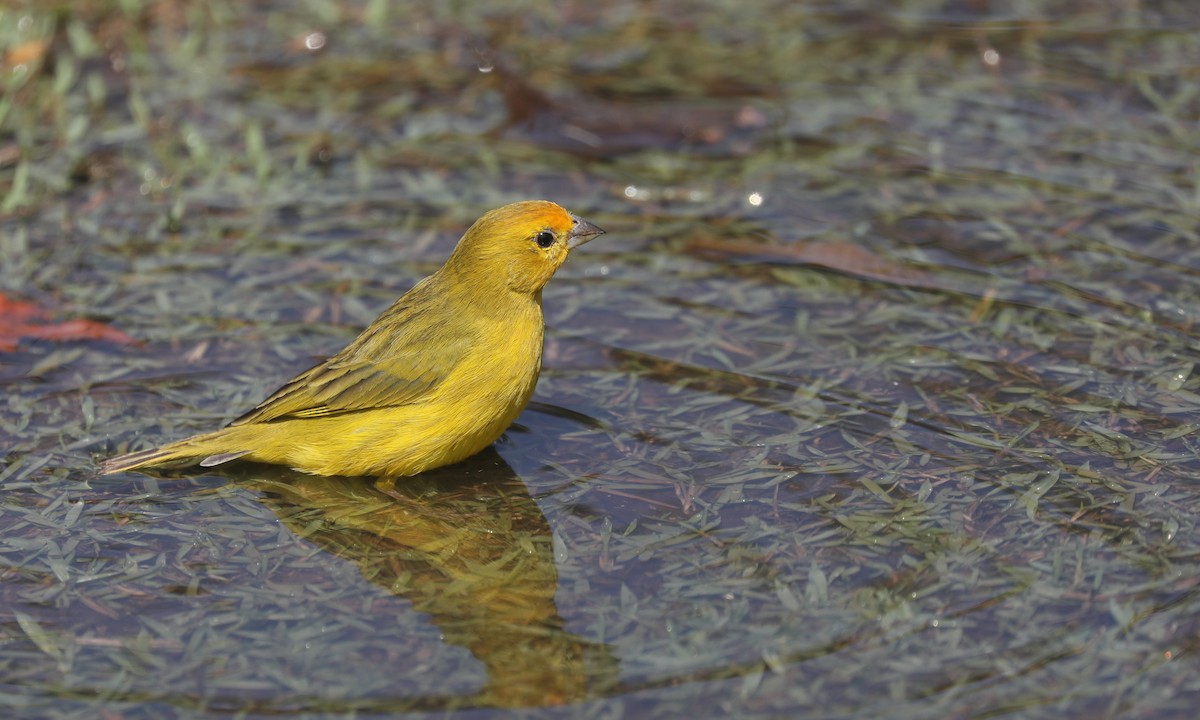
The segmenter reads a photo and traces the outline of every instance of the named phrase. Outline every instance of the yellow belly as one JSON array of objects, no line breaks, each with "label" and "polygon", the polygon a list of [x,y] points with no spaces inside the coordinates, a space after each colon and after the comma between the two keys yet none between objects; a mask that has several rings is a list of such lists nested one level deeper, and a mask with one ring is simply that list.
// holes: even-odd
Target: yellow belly
[{"label": "yellow belly", "polygon": [[255,448],[244,459],[286,465],[305,472],[324,475],[408,476],[468,458],[494,442],[523,410],[532,395],[540,369],[541,333],[537,333],[536,343],[527,340],[521,348],[510,348],[485,362],[467,363],[471,371],[453,375],[428,397],[417,403],[316,418],[287,420],[230,427],[229,445]]},{"label": "yellow belly", "polygon": [[434,409],[425,404],[359,412],[342,416],[285,421],[258,426],[247,426],[247,431],[258,430],[257,449],[246,455],[246,459],[287,465],[302,471],[324,475],[408,476],[464,459],[478,452],[496,440],[527,404],[529,393],[521,397],[496,398],[494,403],[444,404]]}]

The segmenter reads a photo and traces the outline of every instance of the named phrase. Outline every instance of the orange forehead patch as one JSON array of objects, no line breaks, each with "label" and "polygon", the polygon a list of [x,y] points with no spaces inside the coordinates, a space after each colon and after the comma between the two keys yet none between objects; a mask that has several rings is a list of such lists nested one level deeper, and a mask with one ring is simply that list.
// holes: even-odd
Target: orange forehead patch
[{"label": "orange forehead patch", "polygon": [[493,223],[511,228],[522,228],[534,232],[541,229],[549,229],[557,233],[569,231],[573,223],[572,217],[566,210],[552,202],[538,200],[514,203],[489,212],[484,219]]}]

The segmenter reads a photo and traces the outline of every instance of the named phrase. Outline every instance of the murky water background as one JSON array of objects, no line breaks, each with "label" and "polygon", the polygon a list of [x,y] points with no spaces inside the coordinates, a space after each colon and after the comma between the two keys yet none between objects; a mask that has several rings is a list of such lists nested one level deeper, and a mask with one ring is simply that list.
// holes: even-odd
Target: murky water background
[{"label": "murky water background", "polygon": [[[509,3],[477,8],[382,2],[190,3],[162,2],[4,4],[0,12],[5,87],[0,103],[0,290],[70,318],[104,321],[145,343],[24,339],[0,356],[6,406],[0,417],[0,705],[19,717],[382,716],[426,712],[488,718],[510,708],[563,717],[1190,717],[1196,704],[1200,379],[1196,375],[1200,207],[1200,17],[1186,2],[878,3]],[[532,196],[555,200],[610,231],[575,254],[546,291],[547,353],[535,402],[491,453],[392,488],[251,466],[210,474],[95,476],[95,458],[221,425],[319,357],[336,350],[446,256],[461,232],[487,208]]]}]

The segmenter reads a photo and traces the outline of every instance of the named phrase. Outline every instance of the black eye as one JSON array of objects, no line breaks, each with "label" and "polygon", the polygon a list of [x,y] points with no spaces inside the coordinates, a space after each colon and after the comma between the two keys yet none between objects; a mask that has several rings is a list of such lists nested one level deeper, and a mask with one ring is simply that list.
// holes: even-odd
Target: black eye
[{"label": "black eye", "polygon": [[555,242],[555,235],[549,231],[541,231],[534,239],[539,247],[544,249],[549,247]]}]

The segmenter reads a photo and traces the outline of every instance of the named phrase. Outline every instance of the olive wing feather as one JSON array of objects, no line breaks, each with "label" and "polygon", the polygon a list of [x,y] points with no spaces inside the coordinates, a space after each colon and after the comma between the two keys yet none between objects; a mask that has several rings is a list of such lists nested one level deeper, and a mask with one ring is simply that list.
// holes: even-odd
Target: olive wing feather
[{"label": "olive wing feather", "polygon": [[[392,306],[375,324],[344,349],[324,362],[302,373],[284,385],[255,408],[229,424],[240,425],[288,419],[314,418],[358,411],[417,403],[432,393],[461,362],[475,343],[474,337],[463,327],[454,327],[454,323],[432,327],[410,312],[410,307]],[[391,329],[386,332],[371,332],[385,321]]]}]

